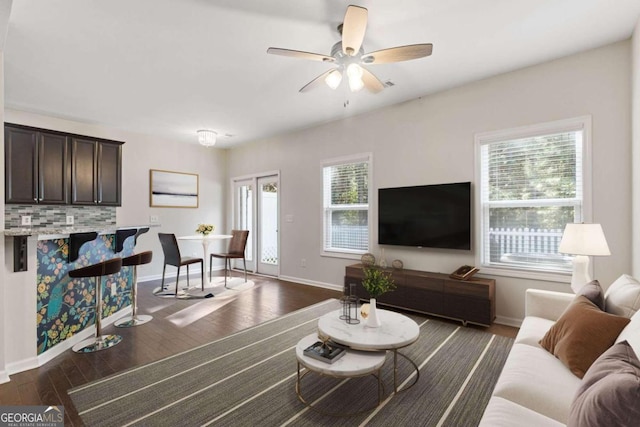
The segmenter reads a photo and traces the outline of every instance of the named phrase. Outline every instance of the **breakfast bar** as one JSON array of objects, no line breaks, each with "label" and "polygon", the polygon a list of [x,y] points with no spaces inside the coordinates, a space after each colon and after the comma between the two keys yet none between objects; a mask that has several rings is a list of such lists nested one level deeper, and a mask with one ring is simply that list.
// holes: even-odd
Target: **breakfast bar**
[{"label": "breakfast bar", "polygon": [[[11,326],[19,330],[27,343],[20,351],[45,361],[70,347],[74,342],[90,333],[90,328],[94,324],[96,288],[94,278],[69,278],[69,271],[117,257],[125,257],[133,254],[137,238],[150,230],[148,225],[124,226],[104,225],[102,226],[13,228],[4,231],[6,246],[13,246],[14,259],[12,263],[14,274],[22,276],[22,287],[13,291],[10,296],[22,307],[21,316]],[[132,284],[131,268],[126,267],[103,282],[102,317],[106,318],[131,305],[130,292]],[[83,332],[82,337],[76,337]]]}]

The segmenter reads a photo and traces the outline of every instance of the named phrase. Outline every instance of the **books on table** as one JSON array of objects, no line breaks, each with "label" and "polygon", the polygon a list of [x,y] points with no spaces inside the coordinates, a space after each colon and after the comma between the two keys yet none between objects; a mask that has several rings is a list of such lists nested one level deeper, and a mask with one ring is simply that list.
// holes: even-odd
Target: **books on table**
[{"label": "books on table", "polygon": [[340,358],[346,353],[346,349],[331,342],[326,342],[318,341],[306,348],[303,352],[304,355],[329,364],[333,363]]}]

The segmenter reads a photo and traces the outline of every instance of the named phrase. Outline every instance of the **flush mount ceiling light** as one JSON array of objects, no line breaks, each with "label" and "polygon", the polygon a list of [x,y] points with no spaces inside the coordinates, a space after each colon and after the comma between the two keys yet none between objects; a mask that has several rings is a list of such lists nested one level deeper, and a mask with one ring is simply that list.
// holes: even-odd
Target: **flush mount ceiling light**
[{"label": "flush mount ceiling light", "polygon": [[337,89],[343,78],[343,74],[346,74],[350,91],[355,92],[364,88],[373,93],[377,93],[385,89],[385,85],[363,65],[370,65],[391,63],[416,59],[428,56],[432,54],[433,44],[427,43],[401,46],[365,53],[362,43],[365,35],[368,17],[368,10],[362,7],[351,5],[347,9],[343,22],[338,28],[342,39],[332,47],[330,55],[326,55],[295,50],[270,47],[266,53],[284,56],[330,63],[334,66],[301,88],[299,92],[304,92],[322,85],[324,83],[332,89]]},{"label": "flush mount ceiling light", "polygon": [[197,132],[198,138],[198,142],[202,145],[206,147],[211,147],[215,145],[216,144],[217,136],[217,132],[210,130],[198,130]]}]

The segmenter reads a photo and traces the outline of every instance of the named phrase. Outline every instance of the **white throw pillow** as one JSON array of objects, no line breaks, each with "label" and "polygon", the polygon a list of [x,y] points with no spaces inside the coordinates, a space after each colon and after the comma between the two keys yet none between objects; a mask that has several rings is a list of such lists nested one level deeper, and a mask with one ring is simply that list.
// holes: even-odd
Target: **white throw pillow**
[{"label": "white throw pillow", "polygon": [[621,332],[615,342],[618,343],[626,340],[629,343],[636,354],[640,354],[640,311],[639,311],[631,317],[631,321]]},{"label": "white throw pillow", "polygon": [[640,282],[627,274],[623,274],[608,288],[605,294],[605,311],[609,313],[630,318],[640,309]]}]

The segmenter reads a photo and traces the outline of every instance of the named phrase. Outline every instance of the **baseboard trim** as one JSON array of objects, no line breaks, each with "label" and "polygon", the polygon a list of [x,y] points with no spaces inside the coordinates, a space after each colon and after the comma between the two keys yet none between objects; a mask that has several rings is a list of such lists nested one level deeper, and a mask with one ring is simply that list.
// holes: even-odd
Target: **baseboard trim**
[{"label": "baseboard trim", "polygon": [[[160,280],[162,279],[162,274],[155,274],[157,275],[138,276],[138,283],[149,282],[149,281]],[[173,272],[165,274],[165,279],[175,279],[177,275],[177,271],[173,271]],[[199,268],[197,269],[190,270],[190,278],[195,274],[200,275],[201,270]],[[224,267],[213,267],[212,271],[219,271],[224,270]],[[186,271],[182,272],[181,277],[186,277]],[[208,276],[208,271],[206,273]]]},{"label": "baseboard trim", "polygon": [[5,370],[1,371],[0,372],[0,384],[6,383],[10,381],[10,377],[9,376]]},{"label": "baseboard trim", "polygon": [[305,285],[319,287],[338,291],[343,292],[343,285],[337,285],[323,282],[313,281],[296,277],[288,276],[280,276],[279,279],[302,284]]},{"label": "baseboard trim", "polygon": [[495,323],[512,327],[520,328],[522,324],[523,319],[519,319],[502,316],[496,316],[496,318],[494,322]]}]

